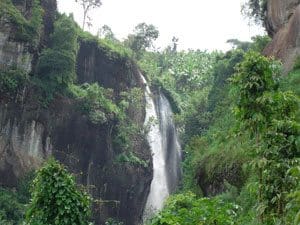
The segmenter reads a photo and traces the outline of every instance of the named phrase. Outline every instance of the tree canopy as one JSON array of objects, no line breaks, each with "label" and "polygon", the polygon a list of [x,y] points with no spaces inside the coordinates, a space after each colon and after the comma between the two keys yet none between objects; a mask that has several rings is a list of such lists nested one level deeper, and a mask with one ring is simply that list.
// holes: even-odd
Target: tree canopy
[{"label": "tree canopy", "polygon": [[158,38],[159,34],[159,32],[155,26],[151,24],[141,23],[135,27],[134,32],[132,35],[131,33],[125,41],[125,45],[132,49],[135,52],[139,54],[147,49],[151,47],[153,47],[153,42]]}]

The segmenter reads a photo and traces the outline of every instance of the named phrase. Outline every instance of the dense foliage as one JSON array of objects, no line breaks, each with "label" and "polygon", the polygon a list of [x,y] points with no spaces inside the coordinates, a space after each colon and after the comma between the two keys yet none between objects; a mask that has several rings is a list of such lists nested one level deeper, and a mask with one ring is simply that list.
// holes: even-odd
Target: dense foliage
[{"label": "dense foliage", "polygon": [[18,199],[17,194],[11,191],[1,188],[0,191],[0,224],[3,225],[17,225],[22,222],[22,218],[23,220],[25,206],[18,201]]},{"label": "dense foliage", "polygon": [[[264,36],[253,37],[252,42],[244,42],[234,39],[228,40],[234,48],[226,53],[195,50],[177,51],[178,38],[173,37],[171,45],[161,51],[154,51],[153,43],[158,37],[159,33],[155,26],[141,23],[124,42],[117,40],[108,25],[102,28],[101,39],[81,30],[72,17],[57,14],[49,46],[41,51],[34,74],[29,75],[14,66],[0,70],[0,85],[1,99],[11,96],[16,96],[27,87],[36,89],[41,102],[46,108],[57,95],[69,98],[77,104],[79,110],[94,126],[106,124],[114,135],[113,146],[115,152],[114,165],[128,165],[147,168],[150,164],[141,155],[133,151],[136,143],[144,137],[149,127],[138,124],[130,118],[138,117],[143,108],[143,90],[135,88],[119,93],[102,87],[97,83],[76,85],[76,61],[79,42],[91,43],[102,51],[108,59],[115,60],[128,66],[135,59],[154,90],[163,93],[169,100],[173,109],[184,152],[183,173],[183,183],[177,194],[170,197],[162,211],[148,223],[155,225],[224,225],[228,224],[259,225],[298,225],[300,221],[300,124],[299,98],[300,94],[300,72],[299,61],[287,77],[282,78],[279,63],[260,54],[270,39]],[[90,198],[76,186],[74,178],[64,167],[54,160],[50,160],[39,171],[33,183],[31,201],[27,209],[26,219],[28,224],[35,225],[46,224],[88,224]],[[14,37],[16,41],[29,42],[32,47],[37,47],[42,24],[42,11],[39,0],[33,0],[32,15],[26,19],[10,0],[1,0],[0,5],[0,18],[6,17],[16,31]],[[0,189],[0,224],[12,225],[23,222],[28,195],[21,187],[16,190]],[[266,0],[249,0],[244,7],[244,13],[259,23],[265,18]],[[123,224],[110,218],[105,224]],[[92,3],[93,1],[80,1],[84,3]],[[100,1],[94,1],[99,7]]]},{"label": "dense foliage", "polygon": [[212,199],[204,198],[198,198],[190,192],[187,193],[175,195],[169,198],[165,206],[165,209],[156,217],[151,222],[151,224],[156,225],[194,225],[232,225],[236,224],[234,221],[237,216],[238,206],[230,203],[225,203],[220,199],[216,198]]},{"label": "dense foliage", "polygon": [[83,113],[87,114],[91,122],[95,124],[103,124],[119,116],[121,112],[117,105],[113,101],[113,90],[101,87],[96,83],[92,84],[85,84],[81,86],[73,85],[69,87],[72,95],[80,101],[80,106]]},{"label": "dense foliage", "polygon": [[[153,87],[159,90],[167,97],[171,104],[173,111],[178,114],[177,119],[179,129],[189,131],[196,134],[196,130],[202,130],[206,128],[205,124],[208,118],[200,118],[196,112],[200,109],[204,111],[207,103],[205,100],[211,86],[212,81],[211,76],[213,66],[218,53],[208,53],[204,51],[197,50],[181,51],[182,52],[173,51],[171,46],[162,52],[146,52],[138,63],[150,81]],[[191,119],[190,124],[186,123],[188,117]],[[185,137],[181,138],[185,141]]]},{"label": "dense foliage", "polygon": [[237,72],[231,81],[235,84],[236,89],[234,90],[237,94],[237,101],[235,111],[237,118],[242,121],[245,128],[250,130],[254,134],[261,131],[270,120],[270,109],[266,108],[269,106],[265,104],[263,97],[265,93],[272,93],[272,91],[276,91],[277,87],[276,79],[279,73],[279,67],[275,63],[271,63],[268,59],[262,56],[258,53],[250,51],[246,56],[242,63],[239,64],[237,68]]},{"label": "dense foliage", "polygon": [[135,155],[133,152],[129,151],[130,152],[126,152],[119,154],[116,158],[116,162],[121,163],[128,163],[132,165],[136,165],[141,166],[147,168],[149,164],[149,162],[147,161],[145,161]]},{"label": "dense foliage", "polygon": [[1,0],[0,5],[0,18],[4,17],[10,21],[15,27],[16,31],[14,34],[14,40],[22,42],[29,42],[32,47],[36,48],[38,44],[41,33],[42,23],[42,19],[43,11],[40,4],[40,0],[32,0],[33,4],[31,16],[29,19],[25,18],[19,10],[13,4],[11,0]]},{"label": "dense foliage", "polygon": [[24,222],[26,208],[26,204],[28,204],[30,199],[30,193],[29,189],[30,183],[32,180],[34,175],[35,174],[31,172],[21,178],[20,179],[16,188],[12,189],[6,188],[0,188],[0,225],[17,225],[22,224],[23,220]]},{"label": "dense foliage", "polygon": [[25,72],[20,69],[14,68],[13,67],[11,68],[0,70],[0,93],[9,95],[11,96],[12,92],[14,95],[18,93],[18,91],[22,90],[22,88],[24,88],[26,83],[28,82],[28,76]]},{"label": "dense foliage", "polygon": [[287,195],[291,189],[294,189],[297,183],[292,177],[288,175],[288,171],[299,164],[300,151],[299,146],[299,132],[300,125],[296,122],[295,118],[298,107],[298,98],[290,91],[284,92],[278,90],[277,78],[278,70],[275,64],[270,60],[253,52],[249,52],[246,56],[244,61],[238,66],[237,72],[231,81],[238,87],[238,98],[237,107],[235,111],[238,119],[242,122],[242,126],[250,131],[251,134],[255,136],[258,157],[255,161],[255,167],[257,167],[259,179],[259,204],[258,209],[261,222],[271,223],[275,222],[288,225],[289,221],[285,218],[287,201]]},{"label": "dense foliage", "polygon": [[[201,196],[214,195],[219,195],[218,198],[205,199],[215,207],[209,213],[214,213],[217,208],[213,201],[220,199],[226,203],[238,205],[237,217],[223,216],[234,224],[292,224],[299,209],[296,205],[297,199],[291,201],[291,196],[297,196],[299,177],[295,176],[295,166],[299,165],[299,126],[297,116],[299,112],[299,101],[293,92],[284,90],[294,89],[291,83],[280,79],[280,64],[259,54],[268,42],[269,38],[257,36],[247,43],[232,39],[233,49],[225,54],[221,53],[207,53],[198,51],[178,52],[173,50],[171,46],[162,52],[145,52],[139,63],[153,85],[165,93],[171,101],[175,110],[179,113],[176,117],[177,124],[183,141],[185,153],[183,181],[182,191],[192,191],[198,196],[194,198],[194,202],[201,202]],[[151,223],[156,224],[201,224],[201,216],[206,215],[205,212],[191,213],[192,204],[183,197],[185,203],[175,209],[169,202],[176,202],[177,196],[173,196],[163,210]],[[292,73],[292,78],[296,83],[298,75]],[[221,204],[221,208],[226,206]]]},{"label": "dense foliage", "polygon": [[147,48],[153,47],[153,41],[154,41],[158,38],[159,34],[159,32],[154,25],[151,24],[149,25],[145,23],[140,23],[135,27],[134,34],[130,34],[126,40],[125,40],[124,44],[135,52],[137,58],[140,58]]},{"label": "dense foliage", "polygon": [[61,14],[54,24],[54,31],[51,37],[51,46],[43,50],[40,57],[38,62],[37,69],[38,76],[41,80],[40,85],[41,86],[46,98],[47,99],[51,100],[56,91],[62,91],[70,84],[72,84],[76,76],[75,72],[75,68],[77,53],[78,46],[77,41],[77,30],[74,22],[71,18]]},{"label": "dense foliage", "polygon": [[31,225],[40,225],[38,224],[51,225],[55,224],[64,225],[68,225],[72,224],[85,225],[89,224],[88,220],[90,213],[90,197],[84,192],[78,189],[75,182],[75,178],[67,172],[66,168],[53,159],[50,159],[37,173],[32,185],[32,195],[30,203],[26,213],[26,222]]}]

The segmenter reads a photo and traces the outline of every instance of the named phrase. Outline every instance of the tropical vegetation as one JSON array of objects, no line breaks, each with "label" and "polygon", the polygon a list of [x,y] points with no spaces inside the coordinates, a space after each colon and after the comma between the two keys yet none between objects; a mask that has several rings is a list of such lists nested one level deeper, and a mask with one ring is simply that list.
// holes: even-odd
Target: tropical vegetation
[{"label": "tropical vegetation", "polygon": [[[147,78],[152,89],[163,92],[171,103],[184,154],[182,166],[183,171],[182,182],[176,193],[169,198],[161,212],[145,223],[155,225],[255,225],[300,225],[300,112],[299,108],[300,84],[300,61],[295,63],[294,69],[287,75],[283,76],[281,63],[271,58],[262,55],[262,51],[271,39],[265,36],[254,37],[251,42],[244,42],[234,39],[227,41],[232,45],[232,49],[225,53],[216,51],[212,52],[197,50],[178,50],[178,39],[174,37],[169,46],[162,50],[157,50],[153,44],[160,34],[154,25],[143,23],[137,25],[134,31],[123,42],[118,40],[108,26],[103,26],[99,33],[100,38],[83,31],[76,23],[71,15],[57,14],[55,20],[53,31],[49,39],[49,45],[41,50],[35,70],[29,73],[14,65],[7,68],[0,68],[0,98],[12,98],[17,102],[19,94],[27,88],[37,91],[37,104],[42,108],[49,108],[56,98],[67,98],[75,103],[76,109],[94,126],[106,125],[110,122],[114,124],[116,134],[113,143],[117,153],[113,161],[114,165],[131,165],[138,168],[148,168],[151,164],[132,151],[136,139],[146,135],[148,128],[133,121],[128,115],[144,109],[143,90],[138,87],[123,91],[117,95],[112,89],[102,87],[99,83],[81,84],[76,83],[76,62],[80,43],[93,43],[111,60],[136,63]],[[66,168],[54,159],[50,159],[36,172],[20,181],[16,189],[0,188],[0,224],[11,225],[24,223],[32,225],[51,224],[67,225],[72,224],[89,225],[91,199],[84,189],[76,184],[74,176],[68,172]],[[31,19],[26,19],[10,0],[1,0],[0,5],[0,19],[5,16],[15,27],[14,41],[27,42],[34,49],[38,48],[42,24],[42,9],[38,0],[34,0]],[[259,22],[265,20],[266,0],[249,0],[244,7],[244,14]],[[112,217],[105,224],[123,224]],[[98,8],[102,1],[94,1]],[[86,1],[80,1],[85,9]]]}]

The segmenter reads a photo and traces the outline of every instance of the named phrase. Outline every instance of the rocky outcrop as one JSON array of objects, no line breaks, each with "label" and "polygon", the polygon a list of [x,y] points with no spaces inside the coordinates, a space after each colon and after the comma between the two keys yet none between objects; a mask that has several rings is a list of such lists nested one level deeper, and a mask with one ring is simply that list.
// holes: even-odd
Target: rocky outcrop
[{"label": "rocky outcrop", "polygon": [[22,111],[22,109],[14,106],[16,104],[8,104],[2,105],[1,103],[0,110],[0,185],[8,186],[12,187],[16,185],[18,178],[35,168],[41,165],[47,155],[50,155],[52,151],[51,139],[47,134],[45,130],[45,126],[34,118],[33,112],[27,111]]},{"label": "rocky outcrop", "polygon": [[54,27],[53,25],[55,20],[55,18],[57,11],[57,1],[55,0],[41,0],[41,5],[43,9],[43,27],[40,44],[39,48],[41,49],[42,48],[49,45],[49,39],[50,35],[53,31]]},{"label": "rocky outcrop", "polygon": [[[0,185],[15,187],[18,178],[35,168],[38,168],[47,156],[52,155],[68,167],[69,171],[76,175],[78,182],[86,186],[95,199],[93,219],[98,224],[103,224],[109,218],[116,218],[125,224],[132,225],[139,223],[142,215],[142,211],[149,191],[152,175],[150,163],[148,168],[140,166],[115,162],[118,152],[113,142],[116,131],[114,122],[99,126],[92,124],[87,117],[81,114],[77,109],[77,105],[69,99],[65,98],[56,99],[49,109],[43,109],[31,102],[30,98],[26,98],[28,102],[20,103],[0,103],[0,110],[0,176]],[[146,140],[142,139],[134,145],[133,151],[143,160],[148,161],[151,157]],[[27,93],[28,97],[33,93]]]},{"label": "rocky outcrop", "polygon": [[300,0],[288,0],[284,1],[280,0],[269,0],[268,3],[267,11],[266,28],[269,34],[273,36],[272,42],[265,48],[264,53],[269,56],[273,56],[282,61],[284,66],[284,72],[286,73],[292,69],[295,62],[300,55]]},{"label": "rocky outcrop", "polygon": [[[34,48],[32,45],[33,44],[26,41],[22,41],[16,40],[16,25],[6,18],[1,15],[0,18],[0,68],[7,66],[13,66],[23,70],[28,73],[32,71],[36,63],[40,50],[48,44],[48,38],[50,34],[53,30],[53,23],[55,18],[57,6],[56,5],[56,0],[42,0],[41,4],[43,11],[43,25],[40,31],[40,36],[38,42]],[[13,3],[26,19],[29,20],[31,19],[32,13],[33,0],[14,0]]]},{"label": "rocky outcrop", "polygon": [[[96,224],[104,224],[108,218],[115,218],[127,225],[136,225],[140,223],[144,206],[146,202],[152,178],[151,156],[148,144],[145,138],[141,137],[136,140],[132,140],[134,144],[132,151],[142,160],[150,162],[148,167],[127,163],[116,162],[116,158],[121,149],[114,143],[114,138],[117,134],[116,121],[111,121],[102,125],[95,125],[79,110],[75,100],[64,97],[57,97],[47,109],[41,108],[36,102],[34,90],[26,89],[21,102],[17,98],[9,102],[0,98],[0,185],[12,187],[16,185],[18,178],[31,170],[40,166],[44,159],[51,155],[66,165],[71,172],[76,175],[78,182],[88,187],[89,191],[95,199],[93,217]],[[95,69],[95,65],[104,65],[108,58],[99,50],[95,57],[84,58],[83,53],[88,51],[84,43],[80,49],[78,60],[78,71],[82,71],[78,75],[80,82],[103,82],[103,86],[112,88],[117,96],[120,91],[134,87],[143,87],[138,73],[133,72],[134,65],[126,65],[119,61],[112,62],[106,66]],[[137,123],[143,124],[145,111],[136,111],[129,117]],[[89,76],[87,71],[95,71],[93,78],[86,80]],[[83,63],[89,60],[96,64]]]},{"label": "rocky outcrop", "polygon": [[267,6],[266,29],[271,36],[274,36],[282,27],[282,26],[286,25],[289,20],[294,13],[297,5],[300,4],[300,0],[284,0],[286,1],[278,0],[269,0]]},{"label": "rocky outcrop", "polygon": [[[124,91],[130,87],[137,86],[137,81],[141,83],[140,78],[135,77],[138,73],[137,67],[126,57],[120,57],[118,53],[112,51],[108,48],[104,46],[102,47],[98,45],[97,41],[80,41],[80,46],[77,59],[77,82],[80,84],[97,82],[106,88],[112,88],[118,92]],[[114,87],[118,87],[117,89]]]},{"label": "rocky outcrop", "polygon": [[243,171],[243,164],[245,163],[233,158],[229,162],[228,166],[220,166],[223,162],[215,163],[212,168],[208,169],[211,165],[211,161],[215,162],[219,159],[213,155],[210,156],[207,156],[202,160],[200,165],[197,170],[195,178],[197,183],[201,190],[201,193],[205,196],[213,196],[224,193],[224,192],[228,191],[228,186],[230,185],[235,187],[241,189],[245,183],[245,175]]},{"label": "rocky outcrop", "polygon": [[[117,155],[121,153],[121,149],[114,141],[118,131],[117,127],[118,121],[112,119],[101,125],[93,124],[84,113],[78,110],[78,102],[65,96],[57,96],[47,109],[38,104],[36,89],[31,86],[27,86],[16,96],[0,96],[0,186],[14,187],[17,183],[19,178],[31,170],[39,167],[46,158],[51,155],[67,166],[70,171],[75,174],[78,182],[86,186],[95,200],[93,208],[93,219],[96,225],[103,224],[109,217],[124,222],[124,225],[136,225],[141,222],[143,210],[149,192],[152,176],[151,154],[145,137],[140,136],[133,140],[132,152],[144,162],[149,162],[147,166],[128,163],[121,163],[116,160]],[[145,88],[135,64],[126,57],[121,56],[107,47],[99,46],[97,41],[87,41],[81,40],[77,60],[77,80],[78,84],[98,82],[101,86],[112,89],[116,100],[118,100],[122,91],[127,91],[134,87]],[[48,38],[52,31],[56,5],[56,0],[40,0],[44,10],[44,30],[41,35],[39,43],[36,49],[32,49],[29,43],[17,41],[13,38],[15,26],[4,19],[0,20],[0,67],[16,66],[34,75],[34,67],[41,49],[48,45]],[[145,109],[128,109],[128,113],[131,120],[140,125],[144,123]],[[14,2],[25,17],[30,17],[30,0],[15,0]]]},{"label": "rocky outcrop", "polygon": [[16,66],[21,69],[27,72],[30,72],[32,68],[31,64],[33,57],[33,53],[30,51],[30,47],[29,43],[19,42],[15,41],[13,37],[14,37],[14,27],[12,24],[6,17],[0,16],[0,68],[2,68],[6,66]]},{"label": "rocky outcrop", "polygon": [[4,67],[5,66],[16,66],[21,69],[27,72],[30,72],[32,68],[32,63],[33,55],[29,50],[29,44],[17,42],[10,40],[10,35],[12,31],[12,30],[11,26],[7,25],[7,24],[4,19],[0,19],[0,68]]},{"label": "rocky outcrop", "polygon": [[[146,168],[139,166],[121,164],[115,163],[115,156],[121,150],[113,144],[113,139],[117,132],[114,128],[114,124],[109,124],[102,133],[95,131],[91,133],[94,135],[98,133],[99,137],[95,139],[94,137],[87,137],[83,140],[94,140],[96,145],[86,148],[99,150],[91,154],[85,168],[82,170],[87,171],[85,183],[92,187],[91,192],[95,198],[100,199],[97,206],[94,207],[96,211],[94,215],[95,221],[103,225],[107,218],[116,218],[129,225],[139,224],[141,222],[143,209],[146,202],[149,191],[152,178],[152,170],[151,164]],[[139,87],[143,88],[143,83],[136,67],[133,62],[113,52],[109,52],[108,48],[99,46],[97,42],[85,42],[81,42],[77,60],[77,79],[78,83],[90,83],[97,82],[104,87],[113,89],[116,97],[122,92],[134,87]],[[132,140],[133,145],[133,152],[144,161],[151,161],[151,154],[145,137],[139,140]],[[145,117],[145,110],[140,111],[139,109],[129,110],[129,117],[138,124],[143,124]],[[99,142],[102,136],[103,143]],[[74,134],[69,136],[74,138]],[[87,130],[91,129],[87,127]]]}]

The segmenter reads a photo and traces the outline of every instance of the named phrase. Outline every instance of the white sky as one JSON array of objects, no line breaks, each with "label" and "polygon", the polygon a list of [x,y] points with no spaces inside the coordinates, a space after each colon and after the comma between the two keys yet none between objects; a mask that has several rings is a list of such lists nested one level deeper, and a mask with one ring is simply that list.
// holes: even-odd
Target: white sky
[{"label": "white sky", "polygon": [[[243,41],[250,40],[250,37],[259,34],[263,34],[263,29],[258,27],[249,27],[246,20],[242,16],[240,12],[241,5],[244,0],[150,0],[102,0],[102,6],[90,12],[90,16],[92,19],[93,27],[89,30],[95,35],[98,29],[106,24],[111,27],[113,32],[120,41],[133,31],[134,27],[139,23],[144,22],[155,25],[160,32],[160,36],[156,43],[157,47],[165,47],[170,44],[173,36],[179,37],[179,48],[184,49],[221,50],[228,50],[231,46],[225,43],[229,39],[236,38]],[[82,23],[82,9],[80,5],[73,0],[58,0],[58,7],[60,12],[73,13],[76,21],[80,24]]]}]

